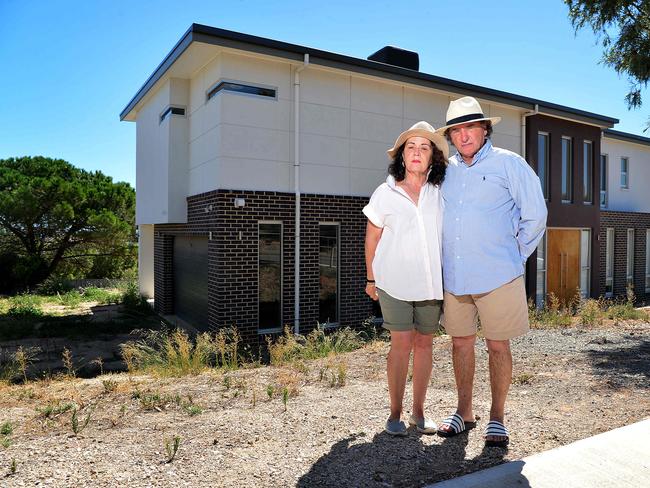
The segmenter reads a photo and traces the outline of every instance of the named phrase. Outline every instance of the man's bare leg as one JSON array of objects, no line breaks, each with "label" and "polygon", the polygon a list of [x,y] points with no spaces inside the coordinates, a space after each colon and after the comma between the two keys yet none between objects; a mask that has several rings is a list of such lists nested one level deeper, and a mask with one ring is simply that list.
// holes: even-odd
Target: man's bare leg
[{"label": "man's bare leg", "polygon": [[[492,398],[490,414],[490,420],[495,420],[504,423],[505,408],[505,404],[512,378],[512,357],[510,348],[510,344],[508,340],[500,341],[490,340],[486,340],[489,356],[489,365],[491,392]],[[485,440],[498,441],[505,440],[505,436],[488,436]]]},{"label": "man's bare leg", "polygon": [[[455,379],[458,397],[457,412],[466,421],[474,421],[473,407],[472,404],[474,371],[475,373],[475,345],[476,335],[461,337],[452,337],[452,355]],[[441,426],[440,429],[449,432],[453,429],[446,426]]]}]

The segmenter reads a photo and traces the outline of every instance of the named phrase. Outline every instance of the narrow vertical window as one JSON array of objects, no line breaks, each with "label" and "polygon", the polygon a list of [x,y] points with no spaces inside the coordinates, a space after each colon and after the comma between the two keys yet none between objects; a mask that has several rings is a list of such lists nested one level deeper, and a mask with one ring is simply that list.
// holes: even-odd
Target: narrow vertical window
[{"label": "narrow vertical window", "polygon": [[584,141],[583,144],[583,202],[587,204],[593,204],[593,146],[591,141]]},{"label": "narrow vertical window", "polygon": [[338,323],[339,281],[338,277],[339,263],[339,224],[319,224],[319,323],[324,324],[333,324]]},{"label": "narrow vertical window", "polygon": [[538,132],[538,147],[537,170],[538,176],[540,180],[542,190],[544,198],[548,200],[549,196],[549,137],[548,133]]},{"label": "narrow vertical window", "polygon": [[546,291],[546,235],[544,235],[539,243],[537,247],[537,257],[536,280],[536,308],[543,308],[545,303]]},{"label": "narrow vertical window", "polygon": [[260,222],[258,228],[259,264],[258,279],[259,331],[281,330],[282,324],[282,223],[273,223]]},{"label": "narrow vertical window", "polygon": [[645,271],[645,292],[650,294],[650,229],[646,229],[646,251],[645,256],[646,254]]},{"label": "narrow vertical window", "polygon": [[625,157],[621,157],[620,184],[621,188],[628,189],[629,187],[629,158]]},{"label": "narrow vertical window", "polygon": [[612,297],[613,295],[614,264],[614,244],[615,232],[614,228],[607,228],[606,235],[606,274],[605,297]]},{"label": "narrow vertical window", "polygon": [[572,145],[572,139],[564,136],[562,138],[562,169],[561,180],[562,202],[565,203],[571,203],[573,195],[572,194],[573,150]]},{"label": "narrow vertical window", "polygon": [[601,208],[607,208],[607,182],[608,160],[608,156],[605,154],[601,154],[600,159],[600,204]]},{"label": "narrow vertical window", "polygon": [[590,275],[591,268],[590,264],[591,260],[591,230],[587,229],[583,229],[581,232],[581,249],[580,258],[581,264],[580,287],[581,297],[586,298],[590,296],[590,285],[591,273]]},{"label": "narrow vertical window", "polygon": [[626,283],[629,285],[633,284],[634,278],[634,229],[630,228],[631,229],[627,229],[627,254],[626,277]]}]

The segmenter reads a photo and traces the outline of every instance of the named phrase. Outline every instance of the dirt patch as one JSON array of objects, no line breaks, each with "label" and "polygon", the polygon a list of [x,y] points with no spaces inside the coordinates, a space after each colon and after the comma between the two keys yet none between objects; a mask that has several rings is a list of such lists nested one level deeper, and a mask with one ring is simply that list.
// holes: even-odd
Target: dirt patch
[{"label": "dirt patch", "polygon": [[[410,432],[407,438],[394,439],[381,432],[389,408],[384,369],[388,344],[380,343],[338,357],[306,363],[296,369],[262,367],[227,373],[212,372],[179,379],[159,379],[143,376],[107,375],[92,379],[34,383],[0,389],[0,423],[10,421],[14,428],[2,453],[0,476],[10,472],[11,460],[16,459],[16,473],[0,479],[2,486],[193,486],[257,487],[262,486],[421,486],[540,452],[647,418],[650,408],[650,324],[628,323],[593,329],[537,330],[513,342],[515,371],[505,419],[512,435],[510,450],[484,448],[481,433],[490,406],[485,344],[477,344],[475,411],[480,417],[478,429],[449,440]],[[455,403],[449,336],[441,336],[434,341],[434,371],[426,403],[427,414],[438,421],[453,411]],[[86,429],[74,435],[70,402],[78,408],[78,425],[90,414]],[[166,444],[172,448],[175,435],[181,439],[174,461],[167,463]]]}]

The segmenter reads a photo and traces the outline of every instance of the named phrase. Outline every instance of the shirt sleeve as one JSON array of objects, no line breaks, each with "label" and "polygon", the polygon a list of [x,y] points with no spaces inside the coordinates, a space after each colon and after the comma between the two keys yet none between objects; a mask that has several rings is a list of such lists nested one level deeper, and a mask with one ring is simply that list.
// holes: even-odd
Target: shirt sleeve
[{"label": "shirt sleeve", "polygon": [[546,229],[547,207],[542,192],[539,178],[523,158],[515,158],[508,166],[508,176],[511,195],[520,212],[517,237],[520,254],[523,262],[534,252]]},{"label": "shirt sleeve", "polygon": [[382,205],[383,201],[382,195],[384,194],[382,185],[374,191],[368,204],[363,208],[363,212],[372,224],[380,228],[383,228],[386,215]]}]

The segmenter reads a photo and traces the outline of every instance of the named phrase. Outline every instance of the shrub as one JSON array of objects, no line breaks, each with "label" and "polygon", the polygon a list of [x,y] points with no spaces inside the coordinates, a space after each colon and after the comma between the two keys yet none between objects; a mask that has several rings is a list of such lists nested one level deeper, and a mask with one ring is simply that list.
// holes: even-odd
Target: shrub
[{"label": "shrub", "polygon": [[579,306],[578,313],[582,325],[588,326],[601,325],[603,320],[604,314],[599,301],[594,299],[588,299],[581,302]]},{"label": "shrub", "polygon": [[232,344],[226,341],[221,344],[218,339],[219,335],[213,338],[209,333],[199,334],[193,342],[185,331],[176,330],[171,332],[163,331],[151,331],[143,340],[122,344],[122,355],[130,372],[139,371],[145,371],[154,373],[164,376],[181,376],[191,374],[198,374],[208,368],[217,365],[218,357],[229,367],[238,364],[237,353],[232,351],[237,351],[238,343]]},{"label": "shrub", "polygon": [[327,331],[320,325],[305,337],[292,334],[289,327],[285,328],[283,335],[274,342],[268,337],[267,342],[270,355],[271,364],[280,365],[295,362],[301,360],[321,358],[334,354],[352,351],[361,347],[362,341],[359,334],[348,327]]},{"label": "shrub", "polygon": [[40,296],[28,294],[19,294],[10,299],[10,304],[8,314],[13,317],[34,318],[42,317],[44,314],[40,307],[41,307],[43,300]]}]

